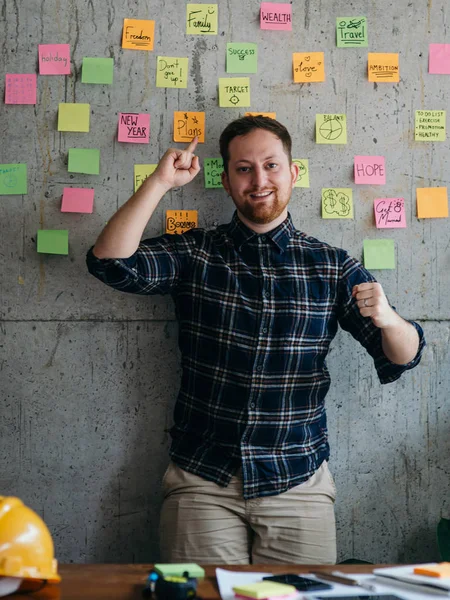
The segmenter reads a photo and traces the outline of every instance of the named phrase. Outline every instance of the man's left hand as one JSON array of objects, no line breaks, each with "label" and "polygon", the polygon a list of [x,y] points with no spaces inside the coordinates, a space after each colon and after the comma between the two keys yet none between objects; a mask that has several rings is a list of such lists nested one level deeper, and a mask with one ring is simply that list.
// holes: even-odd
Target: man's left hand
[{"label": "man's left hand", "polygon": [[376,282],[369,282],[354,286],[352,290],[352,295],[356,300],[361,316],[370,318],[375,326],[382,329],[393,327],[398,324],[399,317],[389,304],[381,285]]}]

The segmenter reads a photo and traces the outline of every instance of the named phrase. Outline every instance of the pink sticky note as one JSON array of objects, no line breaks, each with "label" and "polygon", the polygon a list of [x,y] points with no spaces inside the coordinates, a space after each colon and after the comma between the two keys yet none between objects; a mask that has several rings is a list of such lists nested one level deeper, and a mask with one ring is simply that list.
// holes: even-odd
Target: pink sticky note
[{"label": "pink sticky note", "polygon": [[71,70],[70,65],[70,44],[39,44],[38,50],[39,58],[39,74],[44,75],[63,75],[70,74]]},{"label": "pink sticky note", "polygon": [[377,228],[406,228],[405,203],[404,198],[379,198],[374,200],[374,210],[375,220]]},{"label": "pink sticky note", "polygon": [[434,74],[450,74],[450,44],[429,44],[429,73]]},{"label": "pink sticky note", "polygon": [[94,189],[88,188],[64,188],[63,192],[61,208],[61,212],[89,213],[93,213],[94,193]]},{"label": "pink sticky note", "polygon": [[354,163],[354,176],[356,184],[371,184],[382,185],[386,183],[385,168],[385,158],[381,156],[355,156]]},{"label": "pink sticky note", "polygon": [[260,9],[260,28],[266,30],[292,30],[292,5],[289,3],[282,3],[262,2]]},{"label": "pink sticky note", "polygon": [[119,113],[118,132],[118,142],[143,143],[149,143],[150,125],[150,115],[142,113]]},{"label": "pink sticky note", "polygon": [[33,74],[6,74],[5,85],[5,104],[36,104],[37,78],[35,73]]}]

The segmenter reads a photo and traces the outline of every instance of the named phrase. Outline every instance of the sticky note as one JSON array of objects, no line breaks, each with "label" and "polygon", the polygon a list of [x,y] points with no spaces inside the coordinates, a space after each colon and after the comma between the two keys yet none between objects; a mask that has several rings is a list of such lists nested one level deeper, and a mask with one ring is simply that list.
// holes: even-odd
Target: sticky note
[{"label": "sticky note", "polygon": [[84,57],[82,63],[82,74],[81,79],[82,83],[93,84],[106,84],[111,85],[113,82],[114,60],[113,58]]},{"label": "sticky note", "polygon": [[148,176],[152,174],[156,169],[158,165],[156,164],[134,164],[134,191],[136,192]]},{"label": "sticky note", "polygon": [[5,104],[27,104],[34,105],[36,104],[37,90],[37,77],[35,73],[31,74],[6,74],[5,81]]},{"label": "sticky note", "polygon": [[189,230],[197,227],[198,223],[198,210],[166,210],[166,222],[165,233],[172,234],[181,234]]},{"label": "sticky note", "polygon": [[294,82],[298,83],[307,82],[321,82],[325,81],[324,52],[313,52],[307,53],[303,52],[301,53],[293,53],[293,72]]},{"label": "sticky note", "polygon": [[429,74],[450,74],[450,44],[429,44]]},{"label": "sticky note", "polygon": [[170,564],[154,564],[154,570],[159,574],[165,577],[168,576],[183,576],[183,572],[188,572],[190,578],[191,577],[202,578],[206,575],[204,569],[197,564],[193,563],[174,563]]},{"label": "sticky note", "polygon": [[427,110],[416,110],[415,115],[415,141],[446,141],[446,111],[442,110],[431,111]]},{"label": "sticky note", "polygon": [[165,57],[157,56],[157,62],[156,87],[182,88],[187,88],[188,68],[188,58]]},{"label": "sticky note", "polygon": [[250,107],[250,80],[247,76],[240,78],[219,78],[219,107]]},{"label": "sticky note", "polygon": [[368,42],[367,21],[366,17],[338,17],[336,20],[336,39],[337,47],[343,48],[348,47],[368,47]]},{"label": "sticky note", "polygon": [[226,73],[257,73],[257,58],[258,54],[257,49],[257,44],[253,43],[227,43],[226,56]]},{"label": "sticky note", "polygon": [[18,195],[27,194],[27,164],[0,164],[0,195]]},{"label": "sticky note", "polygon": [[37,252],[40,253],[64,255],[68,255],[68,230],[38,230],[37,235]]},{"label": "sticky note", "polygon": [[383,185],[386,183],[385,164],[385,158],[382,156],[355,156],[354,161],[354,178],[356,184],[362,184]]},{"label": "sticky note", "polygon": [[364,267],[368,269],[395,269],[395,245],[393,239],[365,239],[363,242]]},{"label": "sticky note", "polygon": [[129,49],[152,51],[154,46],[154,38],[155,20],[149,20],[131,19],[125,18],[124,20],[122,38],[122,48]]},{"label": "sticky note", "polygon": [[398,53],[368,53],[368,80],[372,82],[399,82],[399,57]]},{"label": "sticky note", "polygon": [[421,575],[438,578],[450,578],[450,562],[441,562],[441,563],[434,565],[421,566],[413,568],[413,573],[416,574]]},{"label": "sticky note", "polygon": [[232,588],[237,595],[255,599],[256,600],[261,600],[272,597],[286,596],[296,592],[296,588],[294,586],[275,582],[265,581],[255,583],[237,586]]},{"label": "sticky note", "polygon": [[70,148],[68,152],[68,171],[71,172],[98,175],[100,167],[100,149],[92,149]]},{"label": "sticky note", "polygon": [[405,202],[403,198],[379,198],[374,200],[374,211],[376,227],[379,228],[406,228]]},{"label": "sticky note", "polygon": [[59,103],[58,120],[58,130],[61,131],[84,132],[89,132],[90,122],[90,105],[81,103]]},{"label": "sticky note", "polygon": [[174,111],[174,141],[179,142],[191,142],[194,137],[198,135],[198,142],[205,143],[205,112]]},{"label": "sticky note", "polygon": [[216,188],[223,188],[221,176],[223,171],[223,160],[220,158],[205,158],[203,161],[204,176],[205,184],[205,188],[209,189]]},{"label": "sticky note", "polygon": [[322,218],[327,219],[343,219],[341,218],[353,219],[353,209],[352,188],[322,188]]},{"label": "sticky note", "polygon": [[64,187],[61,206],[61,212],[88,213],[93,213],[94,193],[94,189],[88,188],[70,188]]},{"label": "sticky note", "polygon": [[276,113],[274,112],[245,112],[245,116],[264,116],[269,118],[276,119]]},{"label": "sticky note", "polygon": [[118,126],[118,142],[141,143],[149,144],[150,126],[150,115],[143,113],[119,113]]},{"label": "sticky note", "polygon": [[218,4],[186,4],[186,34],[207,35],[216,35],[218,32]]},{"label": "sticky note", "polygon": [[294,158],[293,161],[298,167],[298,175],[294,187],[308,188],[310,187],[309,176],[309,161],[306,159],[298,159]]},{"label": "sticky note", "polygon": [[289,3],[280,3],[262,2],[260,9],[260,28],[266,30],[292,30],[292,5]]},{"label": "sticky note", "polygon": [[70,56],[70,44],[38,44],[39,72],[40,75],[67,75],[71,73]]},{"label": "sticky note", "polygon": [[321,144],[347,144],[347,137],[346,114],[316,114],[316,143]]},{"label": "sticky note", "polygon": [[448,204],[447,187],[436,187],[434,188],[417,188],[416,192],[417,198],[417,218],[444,218],[448,217]]}]

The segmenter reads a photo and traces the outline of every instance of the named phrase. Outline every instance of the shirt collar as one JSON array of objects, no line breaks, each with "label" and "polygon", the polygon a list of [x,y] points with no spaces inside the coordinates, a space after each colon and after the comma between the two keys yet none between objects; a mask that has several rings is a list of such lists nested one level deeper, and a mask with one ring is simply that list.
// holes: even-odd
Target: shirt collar
[{"label": "shirt collar", "polygon": [[244,244],[255,238],[265,236],[266,239],[270,239],[281,252],[284,252],[291,238],[294,234],[295,230],[290,213],[289,212],[286,219],[275,228],[263,234],[258,234],[246,226],[239,218],[236,210],[228,227],[228,234],[233,240],[238,250],[241,250]]}]

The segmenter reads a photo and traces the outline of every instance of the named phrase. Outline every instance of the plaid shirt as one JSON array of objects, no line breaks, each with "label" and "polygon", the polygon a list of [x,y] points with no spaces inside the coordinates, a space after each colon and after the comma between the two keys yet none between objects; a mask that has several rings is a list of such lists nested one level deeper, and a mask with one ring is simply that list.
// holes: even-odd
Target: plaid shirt
[{"label": "plaid shirt", "polygon": [[290,216],[273,231],[260,235],[247,228],[234,213],[231,223],[210,231],[195,229],[180,235],[165,235],[143,241],[130,259],[97,259],[90,249],[87,260],[89,271],[102,281],[118,290],[141,294],[171,294],[176,306],[182,364],[181,386],[175,407],[170,454],[174,462],[187,471],[226,487],[237,468],[242,465],[245,499],[278,494],[308,479],[329,455],[324,399],[331,383],[325,359],[339,324],[364,346],[372,357],[381,383],[393,382],[406,370],[418,365],[425,343],[421,327],[413,322],[420,336],[420,346],[416,358],[405,366],[389,362],[381,349],[381,330],[373,325],[371,319],[362,317],[351,292],[354,285],[376,279],[342,249],[332,247],[295,229]]}]

